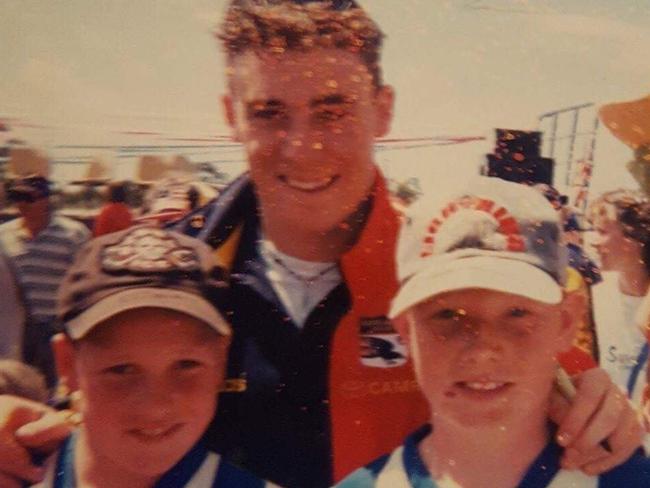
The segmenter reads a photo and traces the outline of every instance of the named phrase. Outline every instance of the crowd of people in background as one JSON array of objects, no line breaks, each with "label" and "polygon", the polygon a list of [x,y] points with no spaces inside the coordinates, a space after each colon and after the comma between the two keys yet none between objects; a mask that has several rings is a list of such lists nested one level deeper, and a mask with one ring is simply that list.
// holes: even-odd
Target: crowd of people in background
[{"label": "crowd of people in background", "polygon": [[[151,191],[142,214],[130,207],[125,183],[110,182],[106,202],[92,222],[82,223],[60,214],[51,203],[51,183],[45,174],[16,174],[5,182],[7,199],[18,216],[0,226],[0,486],[12,488],[26,480],[38,486],[281,486],[293,488],[418,486],[450,477],[463,486],[520,486],[546,487],[553,479],[588,487],[599,474],[601,486],[650,486],[650,461],[637,451],[643,432],[636,413],[648,413],[648,352],[650,264],[650,197],[642,190],[615,190],[594,198],[585,217],[554,186],[481,177],[483,184],[460,189],[454,199],[440,201],[439,195],[420,194],[418,211],[403,219],[394,208],[383,176],[373,160],[373,142],[389,132],[395,94],[383,80],[379,58],[384,34],[354,0],[246,2],[231,1],[217,36],[227,57],[229,80],[223,108],[235,139],[244,145],[249,170],[207,202],[198,185],[174,177]],[[518,462],[481,469],[471,440],[497,457],[522,455]],[[482,408],[492,396],[504,399],[494,415],[511,428],[499,430]],[[576,390],[556,387],[556,360],[573,378]],[[614,133],[635,150],[635,161],[646,157],[650,139],[632,142]],[[72,415],[60,416],[56,409],[82,414],[82,423],[70,434]],[[473,365],[461,375],[451,373],[465,360]],[[506,361],[510,369],[479,369]],[[432,380],[443,369],[449,385]],[[458,398],[476,402],[467,412]],[[503,404],[512,401],[515,408],[502,413]],[[50,454],[45,470],[35,466]],[[85,401],[73,400],[80,390]]]}]

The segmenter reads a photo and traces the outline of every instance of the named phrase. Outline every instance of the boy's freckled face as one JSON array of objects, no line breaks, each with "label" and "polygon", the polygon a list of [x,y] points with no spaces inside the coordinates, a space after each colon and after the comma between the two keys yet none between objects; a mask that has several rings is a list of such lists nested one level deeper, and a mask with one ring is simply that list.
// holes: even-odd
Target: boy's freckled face
[{"label": "boy's freckled face", "polygon": [[110,319],[100,326],[92,336],[79,342],[75,350],[75,364],[78,383],[83,395],[82,406],[85,430],[89,443],[97,454],[126,471],[148,476],[158,476],[173,466],[199,439],[207,427],[215,411],[218,390],[223,378],[228,339],[218,336],[199,320],[181,313],[160,309],[139,309],[125,312]]},{"label": "boy's freckled face", "polygon": [[249,51],[233,58],[230,84],[233,94],[225,99],[226,109],[236,137],[244,144],[250,167],[251,175],[266,214],[318,230],[330,230],[354,210],[367,193],[374,180],[373,139],[387,132],[392,110],[392,90],[388,87],[376,88],[368,70],[358,55],[341,49],[318,49],[305,52],[288,51],[281,55]]},{"label": "boy's freckled face", "polygon": [[569,333],[564,333],[561,305],[549,305],[515,295],[480,289],[465,289],[438,295],[411,308],[406,313],[417,379],[432,409],[434,416],[442,416],[447,420],[467,426],[488,426],[494,423],[545,411],[556,368],[555,355],[570,347]]}]

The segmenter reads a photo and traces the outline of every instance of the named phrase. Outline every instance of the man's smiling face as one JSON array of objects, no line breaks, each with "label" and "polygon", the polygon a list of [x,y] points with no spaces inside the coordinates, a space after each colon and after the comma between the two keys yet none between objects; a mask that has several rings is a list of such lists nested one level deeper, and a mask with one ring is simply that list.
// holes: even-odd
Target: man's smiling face
[{"label": "man's smiling face", "polygon": [[288,51],[279,55],[255,51],[248,51],[235,57],[231,64],[231,95],[225,97],[226,114],[236,138],[245,145],[252,179],[261,202],[265,219],[281,218],[289,224],[324,232],[332,229],[354,211],[369,191],[374,181],[373,139],[387,133],[392,113],[392,90],[388,87],[376,88],[366,65],[357,54],[340,49],[317,48],[307,51]]}]

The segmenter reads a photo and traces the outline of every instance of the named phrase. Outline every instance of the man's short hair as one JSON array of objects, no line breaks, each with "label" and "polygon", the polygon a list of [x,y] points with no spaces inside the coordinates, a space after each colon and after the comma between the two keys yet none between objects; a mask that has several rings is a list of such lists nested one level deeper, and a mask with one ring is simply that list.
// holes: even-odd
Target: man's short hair
[{"label": "man's short hair", "polygon": [[381,69],[379,63],[383,34],[378,26],[354,0],[231,0],[226,12],[225,19],[215,34],[221,41],[226,54],[230,60],[248,50],[257,49],[267,50],[272,53],[281,54],[287,50],[307,50],[318,47],[343,49],[353,53],[358,53],[372,76],[374,85],[378,87],[382,85]]}]

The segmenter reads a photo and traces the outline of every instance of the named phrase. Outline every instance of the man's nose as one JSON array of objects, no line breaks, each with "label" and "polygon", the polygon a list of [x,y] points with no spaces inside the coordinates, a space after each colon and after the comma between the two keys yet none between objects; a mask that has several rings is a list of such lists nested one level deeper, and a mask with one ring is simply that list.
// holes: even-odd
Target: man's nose
[{"label": "man's nose", "polygon": [[318,153],[323,147],[323,132],[312,127],[307,120],[298,119],[293,121],[287,129],[282,147],[286,156],[291,159],[296,159]]}]

